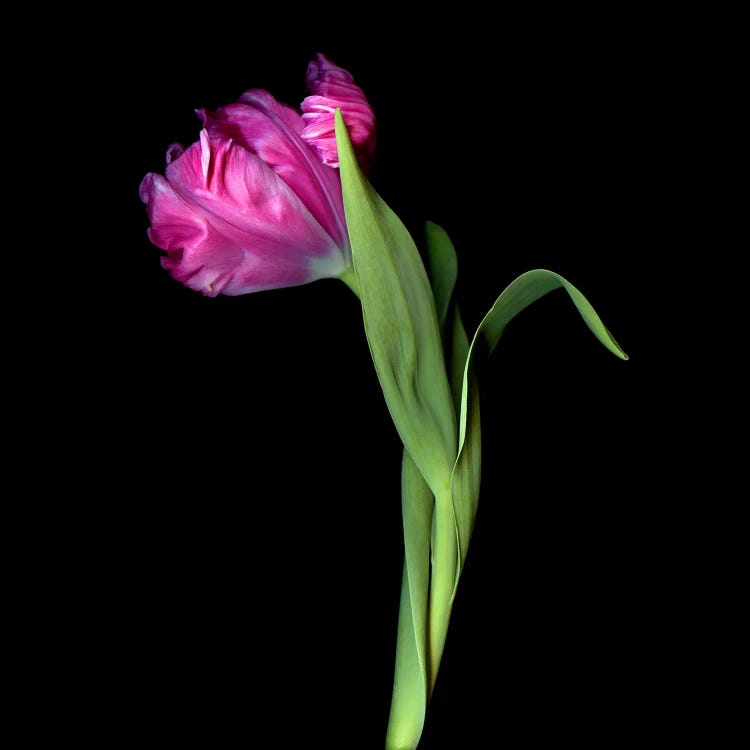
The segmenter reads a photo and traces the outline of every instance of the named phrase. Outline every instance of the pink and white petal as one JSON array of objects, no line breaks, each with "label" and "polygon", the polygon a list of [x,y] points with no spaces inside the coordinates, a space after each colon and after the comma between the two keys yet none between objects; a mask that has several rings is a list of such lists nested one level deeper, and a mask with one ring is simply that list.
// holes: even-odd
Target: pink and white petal
[{"label": "pink and white petal", "polygon": [[[211,281],[222,268],[232,269],[243,260],[241,249],[221,243],[212,243],[208,220],[202,212],[198,211],[193,203],[180,197],[165,178],[156,174],[147,174],[140,187],[140,197],[146,204],[151,226],[147,234],[154,244],[168,253],[162,260],[162,266],[169,271],[174,278],[192,288],[209,294],[213,292]],[[195,250],[202,247],[202,251]]]},{"label": "pink and white petal", "polygon": [[162,260],[162,265],[174,278],[190,288],[212,297],[219,294],[238,295],[269,289],[300,285],[312,280],[309,270],[304,265],[279,262],[271,264],[237,246],[228,244],[220,232],[212,231],[206,237],[204,241],[192,248],[168,253]]},{"label": "pink and white petal", "polygon": [[169,240],[163,248],[171,251],[163,263],[176,279],[206,294],[241,294],[266,289],[303,284],[321,277],[339,275],[349,264],[347,253],[337,246],[287,184],[257,156],[228,140],[209,140],[204,131],[200,142],[194,144],[166,168],[167,190],[147,187],[152,227],[157,239]]},{"label": "pink and white petal", "polygon": [[300,114],[292,108],[279,102],[267,91],[260,89],[247,90],[241,97],[239,101],[220,108],[214,113],[201,108],[196,111],[203,121],[206,128],[212,138],[230,138],[272,165],[285,163],[290,147],[288,137],[290,133],[300,134],[304,126]]},{"label": "pink and white petal", "polygon": [[338,157],[335,140],[335,109],[340,108],[358,158],[364,170],[368,173],[375,148],[376,138],[374,114],[361,88],[355,84],[350,73],[336,65],[321,54],[317,54],[317,60],[309,63],[307,79],[312,95],[305,98],[301,106],[305,126],[301,134],[303,139],[316,149],[322,161],[329,166],[338,167]]},{"label": "pink and white petal", "polygon": [[221,108],[214,112],[198,110],[210,138],[231,139],[259,157],[274,170],[285,183],[297,194],[320,224],[340,247],[348,244],[340,182],[337,176],[322,164],[315,153],[300,136],[305,124],[297,111],[276,101],[272,95],[262,90],[251,90],[244,93],[240,101]]},{"label": "pink and white petal", "polygon": [[166,251],[179,251],[186,246],[198,245],[207,235],[206,220],[196,211],[193,205],[179,196],[165,178],[155,173],[149,173],[144,177],[139,190],[141,200],[146,203],[150,226],[148,233],[149,239],[158,247]]}]

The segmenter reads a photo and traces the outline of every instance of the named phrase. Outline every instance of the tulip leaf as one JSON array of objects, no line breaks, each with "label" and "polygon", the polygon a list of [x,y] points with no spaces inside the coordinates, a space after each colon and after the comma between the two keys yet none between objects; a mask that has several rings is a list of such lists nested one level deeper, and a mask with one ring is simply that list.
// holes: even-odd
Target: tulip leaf
[{"label": "tulip leaf", "polygon": [[390,414],[406,449],[435,494],[443,496],[449,491],[452,471],[456,456],[456,419],[446,372],[435,304],[425,269],[413,240],[401,221],[379,196],[361,172],[341,112],[336,110],[336,133],[345,212],[355,271],[360,291],[365,330],[375,368]]},{"label": "tulip leaf", "polygon": [[457,276],[457,259],[454,247],[446,231],[435,223],[428,221],[425,226],[430,279],[438,317],[441,327],[445,325]]},{"label": "tulip leaf", "polygon": [[580,291],[560,275],[544,269],[537,269],[525,273],[517,278],[504,290],[480,324],[474,336],[465,361],[459,422],[459,453],[453,473],[452,487],[459,542],[457,581],[466,556],[475,518],[478,498],[480,461],[479,448],[480,437],[478,392],[472,369],[473,357],[478,340],[483,337],[490,352],[494,350],[506,326],[523,309],[551,291],[561,288],[566,291],[589,328],[598,340],[612,353],[625,361],[628,357],[606,328],[592,306]]},{"label": "tulip leaf", "polygon": [[430,278],[441,327],[450,386],[457,418],[460,416],[460,409],[463,375],[469,344],[460,316],[457,304],[451,304],[457,275],[457,259],[454,247],[446,231],[438,225],[428,221],[426,225],[427,252]]},{"label": "tulip leaf", "polygon": [[458,420],[460,419],[461,409],[463,380],[465,365],[469,352],[469,343],[457,304],[453,307],[453,317],[451,329],[452,336],[450,345],[449,378]]},{"label": "tulip leaf", "polygon": [[477,512],[480,490],[481,468],[481,426],[479,402],[479,391],[473,371],[468,375],[471,384],[467,390],[467,403],[462,412],[464,424],[464,440],[453,472],[452,487],[453,506],[458,544],[458,554],[453,593],[454,599],[463,566],[465,562]]},{"label": "tulip leaf", "polygon": [[463,445],[466,428],[466,414],[468,382],[467,377],[475,347],[480,335],[484,337],[490,352],[494,350],[506,326],[516,315],[528,306],[550,292],[561,287],[568,293],[588,327],[599,341],[611,352],[623,360],[628,360],[627,356],[606,328],[592,306],[580,291],[560,275],[546,269],[535,269],[519,276],[503,291],[480,324],[473,338],[466,364],[462,395],[462,414],[459,426],[459,446]]},{"label": "tulip leaf", "polygon": [[427,621],[430,563],[430,541],[434,500],[432,492],[406,450],[404,450],[402,468],[402,506],[405,552],[405,557],[400,605],[394,686],[386,744],[387,750],[412,750],[417,747],[423,727],[428,695]]},{"label": "tulip leaf", "polygon": [[[430,274],[438,310],[445,309],[441,319],[449,380],[457,416],[460,417],[464,371],[469,352],[469,343],[461,317],[458,304],[451,300],[457,274],[457,261],[454,247],[445,230],[435,224],[428,222],[426,233]],[[454,471],[451,492],[452,517],[456,540],[456,549],[460,550],[460,528],[472,528],[478,503],[480,479],[481,437],[479,414],[479,390],[475,387],[471,389],[470,432],[458,471]],[[449,618],[458,583],[461,567],[461,556],[457,556],[452,573],[452,592],[445,616]],[[431,686],[436,682],[435,663],[431,670]],[[439,651],[432,656],[439,663],[440,655]],[[433,526],[433,547],[436,527]],[[447,621],[442,628],[447,631]]]}]

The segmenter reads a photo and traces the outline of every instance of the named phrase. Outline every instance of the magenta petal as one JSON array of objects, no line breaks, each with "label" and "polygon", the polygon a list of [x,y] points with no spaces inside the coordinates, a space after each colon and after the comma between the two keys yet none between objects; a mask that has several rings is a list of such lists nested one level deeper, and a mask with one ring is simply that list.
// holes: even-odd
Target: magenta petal
[{"label": "magenta petal", "polygon": [[322,161],[329,166],[338,167],[338,158],[335,135],[335,109],[340,108],[361,165],[368,172],[375,148],[376,139],[374,114],[360,87],[353,83],[353,78],[349,72],[337,66],[323,55],[318,53],[317,60],[309,64],[307,75],[308,86],[312,94],[303,100],[301,107],[305,126],[300,135],[316,149]]},{"label": "magenta petal", "polygon": [[151,227],[149,236],[156,245],[168,252],[162,263],[178,281],[211,296],[221,293],[232,295],[301,284],[323,277],[339,275],[349,264],[348,251],[341,249],[287,184],[256,155],[229,140],[211,140],[203,130],[200,142],[193,144],[167,166],[165,177],[148,174],[141,184],[141,198],[147,204]]},{"label": "magenta petal", "polygon": [[199,246],[207,236],[207,228],[205,220],[180,199],[171,186],[161,175],[151,173],[146,175],[140,186],[140,197],[148,206],[148,212],[151,225],[148,231],[149,239],[157,246],[168,252],[182,255],[184,247]]},{"label": "magenta petal", "polygon": [[304,123],[299,113],[275,100],[271,94],[262,90],[251,90],[244,93],[240,101],[221,108],[214,112],[198,111],[211,138],[232,139],[266,163],[297,195],[320,224],[341,248],[348,244],[339,176],[323,165],[315,152],[302,138]]}]

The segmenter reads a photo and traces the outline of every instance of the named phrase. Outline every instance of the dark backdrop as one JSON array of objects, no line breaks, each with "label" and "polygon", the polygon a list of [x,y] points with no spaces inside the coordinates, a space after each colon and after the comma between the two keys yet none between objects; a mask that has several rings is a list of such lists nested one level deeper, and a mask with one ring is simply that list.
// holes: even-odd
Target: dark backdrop
[{"label": "dark backdrop", "polygon": [[506,284],[523,271],[542,266],[562,273],[586,294],[632,360],[619,362],[594,340],[564,293],[551,294],[514,322],[481,374],[484,439],[483,487],[477,526],[457,601],[445,659],[424,734],[423,750],[529,745],[564,739],[599,747],[638,739],[663,704],[662,685],[673,657],[662,615],[670,595],[656,548],[666,519],[658,488],[645,479],[658,457],[660,419],[651,407],[664,387],[655,372],[646,314],[651,292],[641,272],[665,252],[658,217],[663,205],[668,64],[658,53],[658,32],[649,18],[502,17],[398,31],[395,23],[352,23],[344,34],[315,17],[291,34],[280,15],[222,14],[157,21],[145,7],[130,31],[106,53],[112,64],[104,130],[112,139],[100,162],[117,200],[106,252],[115,265],[88,320],[95,353],[91,373],[97,465],[106,481],[95,516],[94,565],[87,568],[96,614],[85,635],[98,645],[94,676],[103,745],[116,738],[221,746],[382,748],[390,697],[402,555],[399,497],[400,446],[371,367],[356,299],[335,281],[237,298],[206,299],[169,279],[146,235],[147,221],[136,191],[145,172],[161,170],[167,144],[197,139],[196,107],[217,108],[250,87],[266,88],[288,104],[302,101],[306,63],[319,50],[352,72],[375,108],[380,132],[373,183],[422,244],[422,222],[430,218],[449,230],[459,254],[458,296],[471,331]]}]

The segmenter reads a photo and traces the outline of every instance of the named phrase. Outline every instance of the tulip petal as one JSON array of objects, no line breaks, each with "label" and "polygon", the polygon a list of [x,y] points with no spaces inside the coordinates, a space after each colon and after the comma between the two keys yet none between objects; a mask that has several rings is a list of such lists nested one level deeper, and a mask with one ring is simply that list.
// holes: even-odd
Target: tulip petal
[{"label": "tulip petal", "polygon": [[349,72],[337,66],[323,55],[318,53],[316,61],[310,62],[307,74],[307,82],[312,95],[304,99],[301,106],[305,126],[301,136],[316,149],[322,161],[333,168],[339,166],[335,129],[335,109],[340,109],[361,168],[368,174],[376,143],[375,122],[374,114],[361,88],[353,83],[353,77]]},{"label": "tulip petal", "polygon": [[165,177],[148,174],[141,185],[141,198],[147,203],[151,227],[149,236],[155,244],[168,252],[162,264],[176,279],[209,296],[220,294],[236,295],[261,290],[302,284],[327,276],[338,276],[348,265],[348,258],[285,182],[257,156],[229,140],[212,140],[204,130],[199,140],[166,167]]},{"label": "tulip petal", "polygon": [[265,90],[256,89],[245,92],[239,101],[210,112],[202,109],[197,112],[211,138],[230,139],[257,156],[274,170],[278,175],[299,197],[318,222],[331,236],[338,246],[345,247],[348,243],[344,216],[340,181],[337,174],[322,164],[316,153],[302,138],[304,123],[299,113],[278,101]]}]

